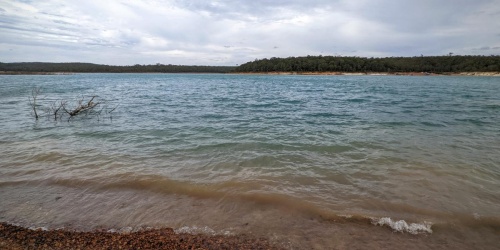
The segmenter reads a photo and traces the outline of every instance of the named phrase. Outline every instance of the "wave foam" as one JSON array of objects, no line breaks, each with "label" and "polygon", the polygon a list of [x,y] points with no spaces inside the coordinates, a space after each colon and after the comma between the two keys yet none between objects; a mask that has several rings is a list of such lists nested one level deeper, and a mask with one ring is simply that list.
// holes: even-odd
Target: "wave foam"
[{"label": "wave foam", "polygon": [[36,231],[39,230],[43,231],[47,231],[50,230],[46,227],[36,227],[32,226],[28,228],[28,229]]},{"label": "wave foam", "polygon": [[198,234],[217,235],[223,235],[228,236],[233,234],[229,231],[222,231],[218,232],[208,227],[207,226],[203,227],[192,226],[192,227],[185,226],[174,230],[174,232],[179,233]]},{"label": "wave foam", "polygon": [[375,225],[383,226],[387,226],[393,229],[394,231],[404,233],[402,232],[407,232],[412,234],[427,233],[431,233],[433,232],[431,228],[432,224],[432,223],[428,222],[418,223],[412,223],[408,224],[407,222],[403,220],[395,221],[388,217],[382,217],[384,218],[376,219],[377,218],[372,219],[372,223]]}]

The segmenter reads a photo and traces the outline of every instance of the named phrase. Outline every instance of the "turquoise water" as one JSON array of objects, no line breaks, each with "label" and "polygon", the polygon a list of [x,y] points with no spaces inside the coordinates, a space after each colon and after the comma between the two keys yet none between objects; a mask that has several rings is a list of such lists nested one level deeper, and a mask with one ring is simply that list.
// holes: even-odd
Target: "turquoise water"
[{"label": "turquoise water", "polygon": [[[416,223],[424,228],[416,233],[429,233],[442,225],[460,225],[465,231],[472,226],[493,228],[492,239],[498,236],[500,221],[500,79],[495,77],[369,76],[287,76],[196,74],[79,74],[46,76],[0,76],[0,178],[0,220],[41,226],[68,226],[92,228],[92,222],[107,227],[166,226],[197,228],[205,226],[237,232],[246,232],[227,221],[228,217],[248,214],[249,204],[259,204],[271,210],[284,208],[324,218],[366,218],[377,224],[380,218]],[[56,121],[44,117],[36,121],[30,112],[29,97],[34,86],[42,88],[38,100],[40,112],[58,100],[66,100],[71,106],[81,99],[96,95],[110,107],[118,107],[108,116],[89,115]],[[210,215],[194,218],[180,212],[171,217],[159,212],[167,200],[182,210]],[[254,222],[271,221],[274,215],[253,216]],[[191,202],[202,202],[205,209],[200,213]],[[135,207],[126,213],[119,212],[119,206]],[[106,220],[97,222],[90,220],[106,213]]]}]

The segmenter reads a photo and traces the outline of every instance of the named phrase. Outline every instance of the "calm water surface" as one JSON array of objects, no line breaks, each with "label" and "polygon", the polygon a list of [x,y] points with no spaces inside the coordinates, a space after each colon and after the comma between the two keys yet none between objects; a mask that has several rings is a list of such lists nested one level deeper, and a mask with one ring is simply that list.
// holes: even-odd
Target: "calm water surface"
[{"label": "calm water surface", "polygon": [[[377,237],[402,244],[430,244],[466,248],[473,245],[491,249],[500,238],[500,79],[493,77],[330,76],[269,76],[178,74],[80,74],[49,76],[0,76],[0,220],[27,226],[89,230],[101,227],[119,230],[138,230],[145,227],[173,227],[180,231],[225,234],[247,233],[267,236],[289,248],[327,248],[333,246],[349,246],[341,236],[369,238]],[[66,100],[72,106],[80,99],[95,95],[106,100],[109,106],[118,106],[110,117],[83,116],[67,121],[54,121],[46,117],[36,121],[30,112],[29,97],[34,86],[42,88],[39,98],[40,111],[59,100]],[[350,246],[364,247],[360,242]]]}]

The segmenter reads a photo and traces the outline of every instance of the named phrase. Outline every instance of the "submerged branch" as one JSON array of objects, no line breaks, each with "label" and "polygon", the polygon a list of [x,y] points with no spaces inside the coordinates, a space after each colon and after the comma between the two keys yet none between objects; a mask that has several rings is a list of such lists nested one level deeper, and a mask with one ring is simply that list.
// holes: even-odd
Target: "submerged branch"
[{"label": "submerged branch", "polygon": [[[106,104],[107,102],[94,95],[90,97],[89,101],[85,101],[85,97],[83,97],[77,101],[76,106],[72,107],[68,107],[66,100],[55,101],[46,108],[42,109],[45,113],[48,118],[52,117],[55,121],[64,119],[62,118],[67,116],[68,121],[72,118],[82,114],[94,116],[100,121],[100,116],[103,111],[111,117],[110,113],[114,111],[118,106],[112,108],[108,108]],[[33,88],[29,101],[31,109],[37,121],[41,116],[37,107],[38,96],[40,92],[40,88]],[[101,106],[100,110],[95,110],[97,106]]]},{"label": "submerged branch", "polygon": [[31,97],[29,98],[29,102],[36,120],[38,120],[40,116],[39,116],[36,108],[37,104],[36,105],[37,98],[41,91],[39,87],[34,87],[32,90]]},{"label": "submerged branch", "polygon": [[88,111],[94,109],[98,104],[99,106],[100,102],[93,102],[96,96],[94,96],[86,103],[88,104],[82,104],[83,100],[83,99],[79,101],[79,103],[77,107],[71,111],[67,112],[71,117],[75,116],[83,112]]}]

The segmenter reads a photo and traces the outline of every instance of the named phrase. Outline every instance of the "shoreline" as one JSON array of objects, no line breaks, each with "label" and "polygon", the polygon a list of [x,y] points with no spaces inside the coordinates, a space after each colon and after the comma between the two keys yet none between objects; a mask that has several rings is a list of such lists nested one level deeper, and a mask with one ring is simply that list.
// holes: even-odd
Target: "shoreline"
[{"label": "shoreline", "polygon": [[89,232],[82,232],[58,229],[54,230],[32,229],[0,222],[0,248],[3,249],[106,249],[283,249],[270,243],[267,239],[251,237],[246,235],[227,236],[219,235],[190,234],[186,233],[176,233],[172,228],[152,229],[135,232],[122,232],[120,233],[100,230]]},{"label": "shoreline", "polygon": [[281,72],[238,72],[230,73],[228,74],[249,75],[314,75],[337,76],[496,76],[496,77],[500,76],[500,72],[461,72],[455,73],[449,72],[439,73],[417,72],[390,72],[392,73],[384,72]]},{"label": "shoreline", "polygon": [[73,75],[77,73],[69,72],[32,72],[14,71],[0,71],[0,75]]},{"label": "shoreline", "polygon": [[[236,72],[220,73],[223,74],[246,75],[301,75],[336,76],[487,76],[500,77],[500,72],[460,72],[456,73],[452,72],[435,73],[423,72],[390,72],[392,73],[384,72],[284,72],[278,71],[276,72]],[[86,74],[90,74],[95,73],[100,74],[104,73],[125,74],[165,74],[216,74],[218,73],[205,72],[207,73],[201,72],[196,73],[192,72],[167,73],[159,72],[34,72],[12,71],[0,71],[0,75],[63,75]]]}]

